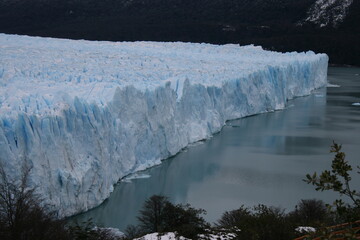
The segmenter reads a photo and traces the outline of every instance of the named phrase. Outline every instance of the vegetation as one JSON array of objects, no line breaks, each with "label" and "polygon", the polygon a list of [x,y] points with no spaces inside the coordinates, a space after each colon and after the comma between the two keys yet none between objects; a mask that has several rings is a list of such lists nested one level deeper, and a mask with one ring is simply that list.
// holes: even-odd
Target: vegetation
[{"label": "vegetation", "polygon": [[0,171],[0,239],[11,239],[15,240],[22,239],[66,239],[67,234],[64,230],[65,222],[61,220],[57,220],[54,214],[46,211],[46,208],[40,205],[41,200],[35,193],[35,189],[31,188],[28,188],[28,177],[30,169],[26,167],[23,167],[21,181],[17,181],[8,178],[3,168],[1,166]]},{"label": "vegetation", "polygon": [[221,218],[216,224],[219,229],[226,229],[230,230],[234,229],[240,229],[242,230],[237,232],[237,239],[264,239],[272,240],[270,239],[282,240],[291,239],[302,235],[295,229],[300,226],[310,226],[315,227],[332,222],[332,213],[326,209],[324,201],[312,199],[314,200],[301,200],[294,210],[286,214],[283,209],[260,205],[250,208],[242,206],[238,209],[224,213]]},{"label": "vegetation", "polygon": [[0,163],[0,240],[63,240],[113,240],[115,239],[109,231],[104,229],[95,228],[90,221],[86,223],[68,227],[66,225],[66,221],[62,219],[58,219],[55,213],[48,210],[49,209],[42,200],[36,193],[36,188],[29,187],[29,174],[31,169],[24,164],[20,180],[12,179],[7,175],[2,165]]},{"label": "vegetation", "polygon": [[[356,220],[352,218],[360,218],[359,212],[360,208],[360,191],[352,189],[350,185],[351,179],[352,179],[351,175],[352,167],[345,159],[345,153],[341,151],[342,146],[334,142],[331,148],[330,152],[335,153],[335,156],[332,162],[331,170],[325,170],[319,175],[315,172],[312,176],[309,174],[306,175],[307,179],[304,181],[315,186],[317,191],[324,191],[331,190],[339,193],[341,197],[343,194],[349,198],[353,205],[346,204],[342,199],[338,199],[332,204],[336,209],[337,213],[342,217],[346,217],[346,220]],[[356,167],[360,170],[359,166]]]},{"label": "vegetation", "polygon": [[90,218],[88,221],[81,224],[77,224],[74,226],[68,226],[66,230],[72,240],[118,240],[119,238],[111,233],[109,229],[107,229],[97,228],[91,220]]},{"label": "vegetation", "polygon": [[[325,170],[319,175],[315,172],[313,175],[307,174],[304,181],[315,186],[317,191],[334,191],[340,194],[340,196],[346,196],[351,203],[346,203],[341,199],[337,199],[332,205],[328,205],[329,209],[331,209],[336,218],[335,223],[350,223],[360,219],[360,191],[351,188],[351,179],[352,181],[351,173],[353,169],[351,165],[345,160],[345,153],[341,151],[342,146],[334,142],[331,148],[330,152],[336,154],[332,161],[331,170]],[[321,228],[317,234],[323,237],[328,237],[334,234],[334,230],[326,228]],[[353,224],[348,224],[347,227],[348,231],[344,231],[341,236],[336,237],[343,237],[348,234],[350,239],[357,233],[353,231]],[[356,167],[360,170],[360,166]],[[360,175],[360,171],[356,172]]]},{"label": "vegetation", "polygon": [[[292,239],[304,234],[296,230],[299,226],[313,227],[318,230],[298,239],[314,239],[320,237],[327,239],[334,237],[345,239],[353,239],[359,235],[360,221],[354,222],[360,219],[360,198],[359,191],[351,188],[351,175],[352,167],[345,159],[345,153],[341,151],[341,145],[334,143],[330,151],[335,154],[330,170],[323,171],[320,175],[316,173],[307,176],[306,182],[315,186],[318,191],[332,190],[349,199],[351,203],[346,203],[340,199],[336,200],[333,205],[327,205],[322,201],[314,199],[300,201],[293,211],[286,213],[283,209],[261,205],[250,208],[242,206],[238,209],[225,212],[213,227],[203,219],[204,210],[193,208],[188,204],[172,204],[166,196],[155,195],[146,200],[138,216],[139,226],[129,226],[125,232],[128,239],[142,236],[148,233],[159,232],[160,234],[168,232],[174,232],[178,235],[191,239],[206,239],[209,234],[222,235],[226,233],[231,233],[232,239],[269,240]],[[112,235],[109,230],[96,228],[90,220],[80,225],[66,226],[65,221],[58,219],[54,213],[50,212],[47,207],[37,195],[35,188],[30,188],[28,182],[29,173],[31,169],[24,165],[20,180],[10,179],[0,164],[0,239],[6,240],[31,239],[71,239],[80,240],[84,239],[95,240],[114,240],[119,238]]]},{"label": "vegetation", "polygon": [[266,239],[270,240],[275,239],[291,239],[291,234],[295,231],[287,224],[286,219],[284,212],[278,208],[268,207],[263,205],[259,205],[252,208],[251,210],[243,206],[236,210],[224,213],[221,219],[219,220],[218,225],[221,228],[230,228],[230,229],[235,227],[241,230],[237,235],[237,239]]},{"label": "vegetation", "polygon": [[140,211],[140,215],[138,218],[141,224],[141,229],[142,227],[143,231],[148,233],[153,232],[157,232],[161,231],[164,227],[165,223],[165,217],[164,219],[166,205],[169,203],[166,197],[162,196],[155,195],[146,200],[143,207],[144,208]]},{"label": "vegetation", "polygon": [[289,217],[293,223],[298,226],[304,226],[321,227],[325,225],[330,225],[335,224],[334,219],[334,215],[330,212],[325,203],[322,200],[311,199],[307,200],[302,200],[296,205],[295,210],[289,213]]}]

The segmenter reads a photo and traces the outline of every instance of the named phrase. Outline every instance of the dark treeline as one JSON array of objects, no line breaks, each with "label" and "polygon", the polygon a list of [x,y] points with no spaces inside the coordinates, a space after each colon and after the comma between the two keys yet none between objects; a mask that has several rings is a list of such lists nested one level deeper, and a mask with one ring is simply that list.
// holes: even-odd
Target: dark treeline
[{"label": "dark treeline", "polygon": [[[174,204],[169,201],[167,197],[159,195],[154,195],[146,200],[138,216],[139,226],[130,225],[125,230],[125,236],[124,240],[128,240],[141,237],[147,234],[156,232],[163,234],[170,232],[174,232],[178,237],[182,236],[188,239],[199,240],[209,239],[209,236],[222,236],[224,237],[221,239],[246,240],[252,239],[257,240],[285,240],[294,239],[309,234],[306,239],[326,239],[331,235],[335,239],[334,237],[345,237],[343,239],[356,239],[360,234],[350,228],[358,228],[359,222],[353,222],[359,215],[357,207],[349,209],[353,218],[349,219],[329,210],[323,201],[314,199],[302,200],[296,205],[295,209],[287,213],[281,208],[265,206],[260,204],[250,208],[250,207],[241,206],[237,209],[223,213],[220,219],[211,226],[201,215],[207,213],[203,210],[194,208],[189,205]],[[342,227],[344,232],[338,235],[329,229],[328,226],[348,221],[352,221],[350,225]],[[213,240],[218,238],[212,237]]]},{"label": "dark treeline", "polygon": [[19,1],[0,0],[0,32],[7,33],[77,39],[123,41],[136,41],[140,40],[202,42],[221,44],[229,43],[262,45],[266,49],[281,51],[305,51],[310,50],[327,53],[330,57],[330,62],[336,64],[360,65],[360,16],[360,0],[355,0],[350,9],[345,21],[336,28],[331,26],[323,28],[309,25],[298,26],[299,21],[305,18],[307,10],[315,0],[199,0],[195,1],[187,0],[85,0],[33,0]]}]

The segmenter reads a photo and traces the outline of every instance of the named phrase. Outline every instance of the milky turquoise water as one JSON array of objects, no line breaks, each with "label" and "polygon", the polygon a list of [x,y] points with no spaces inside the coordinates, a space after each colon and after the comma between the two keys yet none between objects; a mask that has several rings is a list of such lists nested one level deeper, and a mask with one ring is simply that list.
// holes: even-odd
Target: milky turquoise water
[{"label": "milky turquoise water", "polygon": [[[348,160],[354,165],[360,165],[360,106],[352,106],[356,102],[360,102],[360,68],[329,68],[328,81],[341,87],[319,89],[309,96],[289,101],[286,110],[263,114],[228,122],[222,131],[207,141],[194,144],[172,158],[166,160],[160,165],[137,174],[140,178],[118,184],[109,199],[97,208],[72,218],[81,222],[91,217],[98,226],[113,227],[123,229],[129,224],[136,224],[136,216],[144,201],[153,194],[167,195],[174,203],[188,203],[197,208],[204,208],[207,212],[206,219],[214,223],[224,211],[238,208],[242,205],[251,206],[261,203],[292,210],[300,199],[318,198],[328,202],[333,201],[338,195],[324,192],[316,192],[313,187],[302,181],[307,173],[329,169],[333,155],[328,152],[333,140],[342,144]],[[359,188],[360,180],[359,175],[354,175],[353,186]]]}]

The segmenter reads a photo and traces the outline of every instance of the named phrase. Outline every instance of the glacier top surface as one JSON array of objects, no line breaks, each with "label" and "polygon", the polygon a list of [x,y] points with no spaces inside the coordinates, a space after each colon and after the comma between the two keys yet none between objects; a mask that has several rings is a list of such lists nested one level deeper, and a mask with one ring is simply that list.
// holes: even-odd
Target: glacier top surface
[{"label": "glacier top surface", "polygon": [[252,46],[241,46],[232,44],[220,45],[174,42],[113,42],[57,39],[23,36],[0,34],[0,116],[15,117],[20,112],[24,112],[39,115],[58,114],[75,96],[87,102],[105,106],[113,97],[116,89],[132,85],[141,91],[152,90],[169,82],[180,98],[182,94],[182,86],[185,80],[189,80],[191,84],[201,84],[207,86],[221,86],[224,82],[243,78],[252,73],[274,66],[284,67],[304,61],[311,61],[318,57],[313,52],[301,53],[281,53],[264,50],[260,47]]}]

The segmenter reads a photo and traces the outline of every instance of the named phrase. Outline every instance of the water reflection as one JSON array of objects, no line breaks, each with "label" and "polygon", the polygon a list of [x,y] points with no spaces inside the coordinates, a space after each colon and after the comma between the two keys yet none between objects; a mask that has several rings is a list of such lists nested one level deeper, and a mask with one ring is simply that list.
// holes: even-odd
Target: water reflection
[{"label": "water reflection", "polygon": [[[216,221],[224,211],[238,208],[242,204],[250,206],[260,203],[292,209],[300,199],[313,198],[319,198],[329,202],[333,200],[336,195],[328,193],[319,193],[302,181],[306,173],[322,170],[329,167],[332,156],[328,151],[333,139],[343,144],[349,160],[355,161],[360,153],[360,107],[350,105],[354,102],[359,102],[360,86],[359,68],[329,68],[329,83],[341,85],[340,88],[320,89],[308,97],[295,99],[289,103],[285,110],[250,117],[229,122],[222,131],[211,139],[196,146],[187,149],[176,156],[163,162],[163,164],[146,171],[151,177],[144,179],[135,179],[130,183],[120,183],[115,189],[110,198],[97,208],[84,214],[75,217],[79,222],[91,217],[99,225],[124,229],[126,225],[136,223],[136,216],[144,201],[153,194],[162,194],[170,197],[173,202],[180,203],[189,203],[195,207],[206,209],[208,213],[206,219],[211,222]],[[355,178],[354,183],[360,183],[359,178]]]}]

